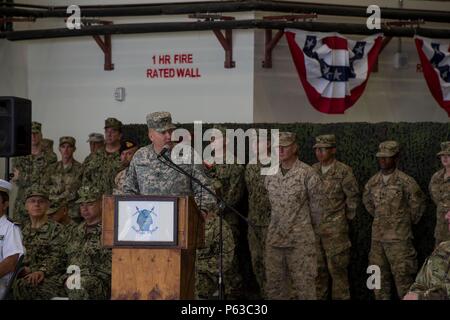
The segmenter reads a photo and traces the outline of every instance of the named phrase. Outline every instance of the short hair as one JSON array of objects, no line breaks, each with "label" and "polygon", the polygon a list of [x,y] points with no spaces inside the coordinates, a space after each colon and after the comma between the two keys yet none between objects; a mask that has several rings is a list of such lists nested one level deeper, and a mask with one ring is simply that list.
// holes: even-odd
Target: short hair
[{"label": "short hair", "polygon": [[3,202],[5,202],[9,201],[9,196],[7,192],[1,191],[0,192],[0,197],[1,197]]}]

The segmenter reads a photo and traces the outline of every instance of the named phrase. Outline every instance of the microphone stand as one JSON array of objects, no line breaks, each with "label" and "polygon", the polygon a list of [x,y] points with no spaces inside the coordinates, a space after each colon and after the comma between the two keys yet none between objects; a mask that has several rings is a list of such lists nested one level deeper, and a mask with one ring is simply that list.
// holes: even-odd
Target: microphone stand
[{"label": "microphone stand", "polygon": [[[193,182],[194,182],[213,196],[217,200],[220,211],[219,216],[219,271],[218,278],[219,300],[224,300],[223,272],[223,216],[222,211],[226,208],[230,209],[231,211],[245,221],[249,225],[252,227],[254,226],[248,221],[248,219],[241,214],[234,208],[226,203],[226,201],[206,186],[198,179],[193,176],[185,170],[178,165],[173,162],[166,154],[170,149],[164,148],[161,153],[157,155],[157,159],[162,163],[173,169],[178,172],[186,176]],[[161,160],[162,157],[166,161]]]}]

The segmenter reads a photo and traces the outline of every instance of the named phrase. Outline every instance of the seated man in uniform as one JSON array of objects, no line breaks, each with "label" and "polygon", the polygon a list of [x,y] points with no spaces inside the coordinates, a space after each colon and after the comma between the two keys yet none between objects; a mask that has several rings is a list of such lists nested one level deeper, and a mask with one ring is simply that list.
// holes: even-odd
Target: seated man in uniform
[{"label": "seated man in uniform", "polygon": [[101,240],[102,205],[101,200],[102,195],[100,190],[93,186],[84,186],[78,191],[79,197],[77,201],[80,205],[80,214],[84,220],[81,224],[74,228],[68,237],[66,249],[67,267],[72,266],[79,268],[78,279],[76,274],[70,276],[67,274],[63,276],[67,296],[72,300],[102,300],[110,298],[111,282],[111,250],[102,247]]},{"label": "seated man in uniform", "polygon": [[48,219],[47,212],[49,205],[49,200],[47,191],[41,187],[32,187],[26,196],[25,207],[29,217],[30,222],[25,225],[23,229],[23,243],[26,249],[26,254],[23,263],[25,267],[23,277],[16,280],[13,286],[13,294],[15,299],[20,300],[46,300],[62,294],[62,287],[59,281],[59,276],[63,271],[64,265],[62,264],[64,243],[63,228],[60,224]]},{"label": "seated man in uniform", "polygon": [[79,225],[73,221],[69,214],[69,209],[67,201],[63,199],[59,198],[54,198],[56,199],[51,199],[51,204],[47,212],[48,218],[64,226],[65,232],[69,232],[77,226]]},{"label": "seated man in uniform", "polygon": [[[450,300],[450,241],[444,241],[446,242],[441,242],[431,255],[425,262],[416,278],[414,283],[409,290],[409,292],[405,295],[404,300]],[[450,231],[450,212],[448,212],[445,217],[448,224],[448,227]]]}]

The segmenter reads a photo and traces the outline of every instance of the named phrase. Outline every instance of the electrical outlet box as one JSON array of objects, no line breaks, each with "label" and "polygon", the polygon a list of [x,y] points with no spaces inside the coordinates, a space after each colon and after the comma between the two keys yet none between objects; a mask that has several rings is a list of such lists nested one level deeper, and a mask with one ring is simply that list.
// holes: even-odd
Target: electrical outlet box
[{"label": "electrical outlet box", "polygon": [[124,87],[120,87],[115,89],[114,96],[116,101],[120,101],[121,102],[125,100],[125,89]]}]

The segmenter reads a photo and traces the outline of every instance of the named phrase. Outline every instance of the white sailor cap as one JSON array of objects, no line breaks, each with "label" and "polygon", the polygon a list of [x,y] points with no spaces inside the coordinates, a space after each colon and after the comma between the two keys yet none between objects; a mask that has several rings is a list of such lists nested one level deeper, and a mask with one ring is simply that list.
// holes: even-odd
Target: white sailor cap
[{"label": "white sailor cap", "polygon": [[0,191],[2,191],[8,193],[12,190],[12,184],[5,180],[0,179]]}]

